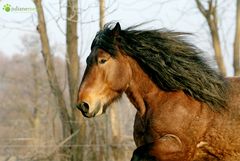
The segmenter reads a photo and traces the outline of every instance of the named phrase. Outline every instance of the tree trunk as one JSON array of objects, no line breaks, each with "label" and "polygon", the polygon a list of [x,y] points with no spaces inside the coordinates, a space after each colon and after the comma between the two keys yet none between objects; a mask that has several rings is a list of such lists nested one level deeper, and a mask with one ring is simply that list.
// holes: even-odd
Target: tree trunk
[{"label": "tree trunk", "polygon": [[100,17],[99,24],[100,30],[102,30],[105,22],[104,18],[105,20],[105,0],[99,0],[99,13]]},{"label": "tree trunk", "polygon": [[78,40],[77,31],[78,11],[78,0],[68,0],[67,5],[67,24],[66,31],[67,29],[66,36],[67,51],[66,56],[66,62],[68,74],[68,82],[69,86],[70,102],[72,107],[74,107],[76,103],[78,90],[79,80],[79,66],[78,47]]},{"label": "tree trunk", "polygon": [[222,53],[220,40],[218,31],[217,22],[217,18],[215,14],[214,13],[214,18],[209,18],[207,19],[209,28],[210,28],[212,41],[215,54],[215,58],[219,69],[221,73],[225,76],[226,76],[226,68],[224,62],[223,56]]},{"label": "tree trunk", "polygon": [[234,47],[234,72],[235,76],[240,76],[240,0],[237,0],[236,18],[236,30],[235,34]]},{"label": "tree trunk", "polygon": [[33,107],[32,122],[33,132],[34,142],[34,146],[36,151],[39,150],[40,136],[40,124],[41,124],[39,116],[39,102],[38,100],[40,95],[39,94],[39,81],[37,73],[38,73],[37,62],[37,54],[31,54],[30,57],[32,72],[34,88],[33,89]]},{"label": "tree trunk", "polygon": [[[119,121],[120,122],[118,117],[116,104],[112,104],[111,106],[110,115],[105,115],[106,129],[106,136],[105,138],[106,144],[120,144],[121,140],[120,141],[121,136],[119,135],[121,134],[120,130],[120,128],[121,130]],[[105,0],[99,0],[99,12],[100,16],[99,23],[100,30],[102,30],[104,26],[105,20]],[[119,149],[116,147],[112,146],[112,150],[111,148],[113,154],[112,159],[113,157],[115,161],[116,160],[119,158]],[[109,159],[110,157],[110,150],[108,145],[106,148],[106,158]],[[109,129],[108,131],[109,125],[108,127],[109,123],[111,128],[110,130],[112,138],[108,138],[109,134]],[[109,117],[110,119],[110,120],[108,119]]]},{"label": "tree trunk", "polygon": [[[224,62],[222,53],[221,49],[221,45],[218,30],[217,16],[217,12],[216,3],[218,1],[210,0],[208,2],[208,9],[205,9],[200,0],[195,0],[198,8],[199,10],[205,18],[207,20],[210,32],[211,32],[212,43],[214,50],[215,54],[215,58],[219,69],[221,73],[225,76],[226,76],[227,72],[226,73],[226,68]],[[215,5],[214,3],[215,1]]]},{"label": "tree trunk", "polygon": [[79,62],[78,49],[78,34],[77,30],[78,14],[78,0],[68,0],[67,3],[67,17],[66,38],[66,43],[67,47],[66,58],[66,62],[68,77],[68,81],[70,100],[70,104],[72,108],[72,124],[73,132],[78,130],[80,128],[80,132],[71,139],[72,145],[77,145],[72,148],[72,156],[71,160],[74,161],[78,161],[83,160],[83,150],[81,146],[81,145],[85,143],[85,139],[86,139],[85,133],[86,129],[83,117],[80,115],[78,115],[79,111],[75,109],[75,106],[77,102],[77,98],[78,92],[80,68]]},{"label": "tree trunk", "polygon": [[121,129],[119,125],[120,125],[119,122],[120,122],[117,111],[116,106],[118,105],[113,104],[115,105],[111,105],[114,107],[111,107],[110,112],[111,125],[112,137],[112,141],[116,144],[120,143],[121,141],[121,137],[118,136],[121,134]]},{"label": "tree trunk", "polygon": [[118,145],[117,147],[116,145],[121,144],[122,140],[121,132],[120,121],[121,123],[119,116],[117,106],[118,106],[117,104],[113,104],[110,110],[111,127],[112,138],[111,139],[112,147],[111,145],[112,149],[112,159],[113,157],[115,161],[121,160],[122,158],[121,154],[122,156],[121,150]]},{"label": "tree trunk", "polygon": [[[48,39],[46,26],[44,14],[43,9],[41,2],[43,2],[40,0],[34,0],[35,5],[37,10],[38,18],[38,24],[37,29],[40,35],[41,42],[42,48],[42,56],[43,56],[49,82],[51,90],[57,103],[59,112],[60,114],[60,118],[62,125],[62,127],[63,137],[66,138],[70,135],[72,130],[71,129],[70,118],[68,113],[67,108],[63,94],[60,88],[60,87],[56,74],[53,60]],[[62,148],[62,152],[67,156],[69,155],[69,148]],[[66,158],[62,158],[62,160],[67,160]]]}]

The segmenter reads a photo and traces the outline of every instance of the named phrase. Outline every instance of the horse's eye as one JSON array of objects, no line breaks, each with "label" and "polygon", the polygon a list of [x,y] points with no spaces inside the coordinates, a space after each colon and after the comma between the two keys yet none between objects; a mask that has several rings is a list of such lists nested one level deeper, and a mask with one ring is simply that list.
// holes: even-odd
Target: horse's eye
[{"label": "horse's eye", "polygon": [[103,64],[108,60],[104,59],[100,59],[99,62],[99,64]]}]

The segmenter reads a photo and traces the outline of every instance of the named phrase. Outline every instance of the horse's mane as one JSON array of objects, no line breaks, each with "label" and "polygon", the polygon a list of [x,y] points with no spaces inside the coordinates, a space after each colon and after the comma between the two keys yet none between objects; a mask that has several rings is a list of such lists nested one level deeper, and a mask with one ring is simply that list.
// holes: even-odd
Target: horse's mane
[{"label": "horse's mane", "polygon": [[182,90],[188,95],[196,99],[209,105],[214,110],[218,110],[226,106],[226,98],[227,84],[223,76],[211,68],[206,62],[202,55],[203,55],[202,51],[190,43],[185,40],[185,33],[169,31],[165,29],[153,30],[136,30],[134,26],[123,30],[120,29],[117,33],[112,34],[111,24],[106,24],[104,29],[98,32],[92,44],[92,48],[97,47],[109,52],[114,57],[118,48],[137,61],[141,67],[154,83],[161,89],[165,91],[175,91]]}]

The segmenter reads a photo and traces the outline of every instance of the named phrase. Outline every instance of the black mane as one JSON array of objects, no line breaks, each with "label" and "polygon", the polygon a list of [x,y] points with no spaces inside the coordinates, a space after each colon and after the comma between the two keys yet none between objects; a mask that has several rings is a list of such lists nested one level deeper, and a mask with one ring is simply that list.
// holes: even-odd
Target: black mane
[{"label": "black mane", "polygon": [[203,57],[203,53],[196,47],[184,40],[186,33],[174,32],[165,29],[155,30],[136,30],[135,27],[131,27],[124,30],[119,30],[117,34],[112,34],[111,24],[106,24],[104,29],[98,32],[92,44],[92,48],[100,48],[108,52],[114,57],[116,53],[117,47],[136,60],[144,71],[148,74],[152,81],[161,89],[165,91],[175,91],[182,90],[188,95],[198,100],[206,103],[214,110],[218,110],[226,106],[226,98],[227,84],[223,76],[211,68]]}]

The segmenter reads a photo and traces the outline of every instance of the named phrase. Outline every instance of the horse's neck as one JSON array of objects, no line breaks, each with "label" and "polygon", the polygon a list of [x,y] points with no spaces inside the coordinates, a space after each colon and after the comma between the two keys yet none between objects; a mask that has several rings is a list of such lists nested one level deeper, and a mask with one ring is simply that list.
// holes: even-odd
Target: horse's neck
[{"label": "horse's neck", "polygon": [[149,105],[149,98],[154,98],[158,97],[159,98],[165,93],[159,89],[153,82],[149,77],[142,69],[134,59],[129,58],[129,62],[132,70],[132,78],[128,88],[127,88],[126,92],[127,96],[132,103],[138,111],[142,117],[144,115],[147,109],[147,108],[151,108],[147,105]]}]

